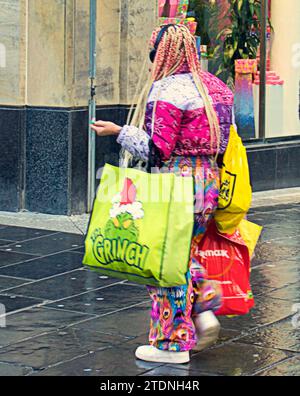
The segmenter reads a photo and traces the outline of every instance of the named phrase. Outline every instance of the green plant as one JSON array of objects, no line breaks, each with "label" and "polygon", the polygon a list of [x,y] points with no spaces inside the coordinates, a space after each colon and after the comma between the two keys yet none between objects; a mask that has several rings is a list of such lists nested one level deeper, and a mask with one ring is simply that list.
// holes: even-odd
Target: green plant
[{"label": "green plant", "polygon": [[217,39],[221,39],[221,43],[216,47],[214,53],[215,57],[221,51],[222,61],[216,74],[221,75],[229,71],[229,82],[233,82],[235,75],[235,60],[240,59],[256,59],[258,50],[260,43],[260,31],[261,9],[261,0],[229,0],[230,5],[229,12],[229,18],[230,22],[229,26],[225,28],[218,34]]},{"label": "green plant", "polygon": [[197,35],[201,37],[202,44],[208,46],[208,52],[210,53],[212,49],[213,42],[216,37],[218,33],[217,28],[217,24],[212,22],[218,18],[218,6],[216,2],[209,0],[190,0],[189,7],[189,11],[194,13],[198,24],[197,29]]},{"label": "green plant", "polygon": [[235,59],[255,59],[260,43],[261,0],[190,0],[190,11],[194,11],[198,24],[197,34],[201,36],[202,43],[208,45],[209,58],[211,59],[210,66],[210,70],[228,84],[232,88],[234,88],[235,70]]}]

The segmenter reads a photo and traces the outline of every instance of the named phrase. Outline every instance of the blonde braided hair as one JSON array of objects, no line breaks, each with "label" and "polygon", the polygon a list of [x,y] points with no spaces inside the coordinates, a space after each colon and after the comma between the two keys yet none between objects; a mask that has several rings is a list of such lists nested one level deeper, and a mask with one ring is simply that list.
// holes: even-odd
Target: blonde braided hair
[{"label": "blonde braided hair", "polygon": [[[215,150],[217,157],[220,147],[220,134],[221,136],[219,121],[215,110],[209,96],[208,90],[203,83],[201,76],[201,65],[198,56],[195,38],[186,26],[182,25],[173,25],[168,28],[158,46],[152,70],[147,82],[143,87],[142,92],[140,86],[143,80],[141,79],[137,88],[139,95],[136,106],[132,105],[128,118],[127,123],[142,129],[144,125],[147,101],[149,94],[154,82],[167,77],[177,72],[184,64],[188,65],[189,72],[191,72],[194,82],[203,101],[210,128],[210,140],[211,148]],[[152,48],[163,25],[152,33],[150,44]],[[157,99],[153,105],[152,124],[152,132],[155,118]],[[126,153],[126,163],[130,159],[130,155]]]}]

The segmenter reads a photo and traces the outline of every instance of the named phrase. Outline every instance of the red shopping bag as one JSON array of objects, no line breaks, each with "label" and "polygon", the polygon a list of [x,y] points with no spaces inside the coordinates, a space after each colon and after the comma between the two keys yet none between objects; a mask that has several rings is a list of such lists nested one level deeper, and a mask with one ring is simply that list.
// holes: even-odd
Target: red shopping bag
[{"label": "red shopping bag", "polygon": [[205,235],[199,245],[196,254],[198,260],[206,269],[208,274],[208,278],[219,282],[223,291],[223,305],[216,313],[216,315],[246,315],[254,305],[254,300],[250,284],[250,260],[248,248],[238,232],[232,235],[222,234],[218,232],[216,225],[213,222],[209,227]]}]

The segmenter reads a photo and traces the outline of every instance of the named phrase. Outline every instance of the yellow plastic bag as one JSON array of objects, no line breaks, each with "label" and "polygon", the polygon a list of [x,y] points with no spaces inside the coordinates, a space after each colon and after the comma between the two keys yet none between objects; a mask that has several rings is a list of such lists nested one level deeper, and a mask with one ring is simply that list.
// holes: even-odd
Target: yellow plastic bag
[{"label": "yellow plastic bag", "polygon": [[251,205],[252,197],[252,190],[250,180],[249,168],[246,150],[234,126],[231,126],[229,143],[224,156],[222,169],[221,170],[221,184],[219,198],[219,205],[215,215],[215,220],[219,231],[223,233],[231,234],[235,232],[237,228],[249,210]]},{"label": "yellow plastic bag", "polygon": [[260,226],[254,223],[248,221],[244,219],[245,220],[242,220],[238,227],[241,236],[248,248],[250,257],[252,257],[256,246],[262,231],[263,227]]}]

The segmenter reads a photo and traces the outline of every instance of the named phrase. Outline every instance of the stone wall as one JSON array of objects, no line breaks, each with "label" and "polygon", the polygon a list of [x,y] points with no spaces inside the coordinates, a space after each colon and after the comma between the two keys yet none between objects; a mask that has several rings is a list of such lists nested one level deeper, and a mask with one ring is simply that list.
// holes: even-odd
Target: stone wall
[{"label": "stone wall", "polygon": [[0,86],[0,105],[4,104],[17,106],[25,104],[26,84],[26,2],[21,0],[1,0],[0,3]]},{"label": "stone wall", "polygon": [[[50,2],[42,0],[0,0],[0,105],[19,105],[61,107],[87,106],[89,96],[89,0],[54,0]],[[146,52],[147,44],[150,34],[156,23],[157,0],[98,0],[97,7],[97,85],[99,86],[97,100],[97,105],[120,104],[130,104],[132,100]]]},{"label": "stone wall", "polygon": [[[15,211],[22,209],[44,213],[59,214],[83,213],[86,209],[88,169],[88,103],[90,96],[89,63],[89,0],[0,0],[0,145],[1,149],[0,164],[0,210]],[[97,0],[97,118],[114,121],[120,124],[125,124],[128,107],[133,100],[133,93],[140,73],[150,34],[156,23],[157,0]],[[98,138],[96,168],[108,162],[117,164],[119,148],[114,138]]]},{"label": "stone wall", "polygon": [[148,59],[149,40],[152,31],[157,24],[157,13],[158,9],[157,0],[143,1],[145,0],[121,0],[121,38],[120,81],[120,103],[125,104],[130,104],[135,96],[137,83],[141,75],[143,63]]}]

